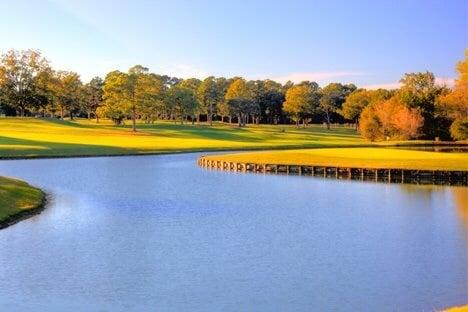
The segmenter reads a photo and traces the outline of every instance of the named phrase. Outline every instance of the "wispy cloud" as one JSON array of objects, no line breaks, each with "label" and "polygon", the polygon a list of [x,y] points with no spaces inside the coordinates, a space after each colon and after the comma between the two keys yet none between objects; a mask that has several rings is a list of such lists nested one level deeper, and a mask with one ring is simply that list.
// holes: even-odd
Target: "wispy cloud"
[{"label": "wispy cloud", "polygon": [[325,72],[297,72],[279,76],[265,77],[282,83],[289,81],[296,83],[298,83],[306,80],[311,81],[315,81],[319,83],[323,83],[328,82],[334,79],[352,77],[365,75],[367,74],[363,72],[345,71],[332,71],[328,72],[324,71]]},{"label": "wispy cloud", "polygon": [[366,85],[360,87],[370,90],[385,89],[391,90],[392,89],[397,89],[402,85],[398,82],[395,82],[391,83],[374,84]]},{"label": "wispy cloud", "polygon": [[[382,89],[397,89],[401,87],[401,83],[399,82],[391,82],[389,83],[375,84],[371,84],[362,86],[360,87],[371,90]],[[435,77],[435,83],[438,85],[442,86],[453,87],[455,82],[455,78],[441,77]]]},{"label": "wispy cloud", "polygon": [[156,69],[156,72],[172,76],[186,79],[187,78],[194,78],[203,79],[211,75],[209,71],[192,65],[186,64],[175,64],[161,67]]},{"label": "wispy cloud", "polygon": [[440,85],[444,85],[448,87],[453,87],[455,84],[455,80],[454,78],[442,77],[436,77],[435,80],[436,84]]}]

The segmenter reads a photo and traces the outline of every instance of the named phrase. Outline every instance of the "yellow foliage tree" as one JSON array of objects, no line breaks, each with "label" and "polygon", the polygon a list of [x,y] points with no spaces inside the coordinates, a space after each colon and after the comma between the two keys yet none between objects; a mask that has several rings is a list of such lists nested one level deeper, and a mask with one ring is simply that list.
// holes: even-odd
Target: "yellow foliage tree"
[{"label": "yellow foliage tree", "polygon": [[311,100],[312,94],[312,90],[310,86],[305,84],[303,85],[299,85],[293,86],[287,90],[284,104],[283,105],[283,110],[290,115],[293,120],[295,121],[297,126],[299,126],[299,122],[303,116],[303,115],[307,113],[310,107]]}]

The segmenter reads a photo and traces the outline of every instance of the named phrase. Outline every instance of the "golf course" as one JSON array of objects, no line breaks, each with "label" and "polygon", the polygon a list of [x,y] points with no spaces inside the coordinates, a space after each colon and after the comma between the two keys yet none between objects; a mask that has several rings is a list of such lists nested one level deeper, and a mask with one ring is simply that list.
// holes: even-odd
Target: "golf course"
[{"label": "golf course", "polygon": [[[227,124],[203,125],[181,125],[166,121],[153,124],[139,124],[137,133],[131,132],[129,126],[114,126],[111,122],[104,120],[99,123],[89,120],[63,121],[55,119],[20,118],[0,118],[0,158],[5,159],[137,155],[203,151],[242,150],[269,150],[252,152],[208,156],[208,159],[237,162],[334,166],[372,168],[396,168],[430,170],[468,170],[468,155],[464,153],[444,153],[429,151],[396,149],[387,147],[396,145],[415,146],[432,144],[426,141],[414,141],[383,143],[373,143],[363,140],[353,128],[341,126],[328,130],[321,125],[313,125],[303,128],[281,125],[253,125],[243,128]],[[20,181],[3,178],[0,181],[0,222],[5,223],[15,215],[23,215],[25,211],[37,209],[43,202],[44,198],[42,192]]]},{"label": "golf course", "polygon": [[58,157],[151,154],[200,151],[262,149],[333,147],[370,145],[359,136],[354,129],[342,126],[328,130],[320,125],[315,125],[304,128],[297,128],[293,126],[277,125],[250,125],[244,128],[240,128],[235,125],[224,124],[206,125],[177,124],[173,122],[164,121],[149,125],[144,123],[138,124],[138,131],[134,133],[130,130],[130,126],[114,126],[111,122],[104,120],[98,124],[94,121],[83,119],[76,121],[63,121],[55,119],[15,118],[0,118],[0,158],[25,158]]}]

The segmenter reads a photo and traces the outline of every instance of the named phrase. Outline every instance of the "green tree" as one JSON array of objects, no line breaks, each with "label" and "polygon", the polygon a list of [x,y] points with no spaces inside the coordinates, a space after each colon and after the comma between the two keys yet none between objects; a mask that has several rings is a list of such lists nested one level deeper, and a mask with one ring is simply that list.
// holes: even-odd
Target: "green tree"
[{"label": "green tree", "polygon": [[107,75],[104,83],[103,94],[105,105],[101,112],[114,120],[114,122],[119,123],[122,121],[121,116],[130,116],[132,123],[132,131],[136,132],[136,120],[141,109],[156,102],[161,98],[163,85],[157,77],[148,73],[148,69],[140,65],[137,65],[129,69],[128,73],[124,73],[117,71],[112,72]]},{"label": "green tree", "polygon": [[182,125],[185,117],[190,116],[192,117],[192,124],[194,120],[194,115],[196,114],[198,106],[198,102],[195,95],[194,91],[192,89],[178,85],[169,88],[167,100],[169,101],[169,104],[172,108],[172,110],[179,119]]},{"label": "green tree", "polygon": [[467,140],[468,138],[468,118],[459,118],[454,121],[451,126],[450,129],[451,136],[456,140]]},{"label": "green tree", "polygon": [[313,89],[311,85],[307,83],[302,84],[293,86],[288,89],[286,93],[285,100],[283,106],[283,110],[290,115],[292,120],[296,122],[296,126],[299,126],[300,119],[304,119],[304,126],[306,123],[305,119],[309,115],[313,113],[316,108],[318,98],[316,97]]},{"label": "green tree", "polygon": [[390,91],[383,89],[373,90],[359,89],[354,91],[350,94],[346,98],[339,113],[345,118],[354,121],[358,128],[359,118],[365,107],[386,100],[390,98],[392,94]]},{"label": "green tree", "polygon": [[244,78],[236,78],[231,83],[228,88],[225,96],[225,100],[229,108],[229,112],[230,116],[236,115],[238,119],[239,126],[244,126],[246,122],[246,116],[256,110],[256,108],[252,98],[252,93],[249,87],[246,82]]},{"label": "green tree", "polygon": [[1,57],[0,62],[0,87],[3,100],[16,109],[20,116],[24,116],[26,110],[34,107],[39,101],[38,96],[41,96],[37,88],[37,79],[40,74],[50,68],[48,61],[41,56],[40,52],[32,50],[18,51],[14,50],[10,50]]},{"label": "green tree", "polygon": [[341,108],[347,96],[356,90],[356,85],[350,84],[344,85],[340,83],[331,83],[322,89],[322,96],[319,102],[319,109],[324,116],[327,127],[327,129],[330,129],[330,125],[332,118],[333,114],[341,110]]},{"label": "green tree", "polygon": [[264,121],[270,123],[274,123],[276,124],[281,116],[282,110],[282,106],[285,99],[283,91],[283,86],[276,82],[268,79],[264,80],[248,81],[249,87],[252,91],[253,100],[256,104],[259,110],[259,115],[255,117],[258,124],[260,116]]},{"label": "green tree", "polygon": [[82,83],[78,74],[74,72],[66,71],[57,71],[54,75],[50,82],[50,86],[53,96],[53,101],[55,106],[59,109],[60,113],[60,117],[63,121],[65,114],[67,110],[72,121],[73,117],[76,112],[79,111],[82,101]]},{"label": "green tree", "polygon": [[84,86],[84,96],[83,107],[86,112],[89,120],[91,118],[91,114],[94,114],[96,118],[96,122],[99,123],[99,117],[96,113],[97,109],[101,106],[103,99],[103,90],[104,82],[102,78],[98,77],[93,77],[91,81]]},{"label": "green tree", "polygon": [[138,76],[136,89],[135,90],[135,95],[138,115],[145,120],[145,123],[154,123],[159,114],[163,111],[165,105],[164,101],[166,94],[166,88],[162,79],[156,75],[152,74],[145,74]]},{"label": "green tree", "polygon": [[417,73],[408,73],[399,81],[403,84],[398,93],[401,102],[411,108],[419,108],[424,119],[424,124],[422,128],[422,132],[426,138],[435,138],[433,137],[444,135],[444,130],[438,127],[441,122],[436,116],[436,101],[439,96],[447,91],[445,88],[436,85],[433,73],[427,72],[419,72]]},{"label": "green tree", "polygon": [[215,114],[217,106],[220,101],[220,98],[222,95],[218,85],[215,77],[211,76],[203,80],[199,86],[196,92],[197,98],[201,104],[201,112],[207,114],[207,122],[212,126],[213,115]]}]

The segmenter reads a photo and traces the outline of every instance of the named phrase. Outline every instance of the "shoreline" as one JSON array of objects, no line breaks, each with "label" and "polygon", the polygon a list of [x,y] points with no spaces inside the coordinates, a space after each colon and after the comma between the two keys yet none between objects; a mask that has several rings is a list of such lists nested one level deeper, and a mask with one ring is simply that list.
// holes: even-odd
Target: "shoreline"
[{"label": "shoreline", "polygon": [[[441,170],[430,170],[397,168],[347,167],[320,165],[282,164],[267,164],[251,162],[235,162],[235,168],[231,162],[204,159],[206,155],[201,155],[197,161],[199,166],[207,168],[220,169],[227,171],[235,171],[269,173],[282,173],[315,176],[315,171],[322,172],[318,175],[327,177],[334,176],[338,179],[346,178],[356,180],[355,176],[359,176],[361,180],[368,180],[392,182],[392,170],[394,178],[400,176],[400,184],[404,181],[404,171],[414,171],[406,177],[419,182],[420,177],[429,178],[433,181],[445,181],[452,182],[452,173],[456,172],[455,181],[459,181],[460,175],[463,187],[468,185],[467,181],[468,171],[444,170],[449,175],[443,174]],[[17,160],[88,158],[115,157],[150,156],[185,154],[196,153],[235,152],[289,150],[294,149],[305,149],[350,148],[366,148],[370,147],[377,148],[412,147],[467,147],[468,143],[460,142],[398,142],[387,144],[357,144],[331,145],[327,146],[319,145],[314,146],[294,145],[266,147],[236,148],[205,148],[185,150],[177,150],[150,152],[123,153],[90,155],[86,154],[70,155],[44,155],[22,156],[0,156],[0,161]],[[39,214],[46,208],[48,195],[40,189],[38,189],[42,194],[42,201],[35,207],[15,214],[0,222],[0,230],[4,229],[26,219]]]},{"label": "shoreline", "polygon": [[[468,168],[464,166],[451,164],[460,161],[465,161],[466,152],[453,153],[450,160],[445,162],[444,156],[439,160],[430,154],[424,154],[426,151],[406,151],[402,149],[395,153],[394,159],[386,156],[385,146],[379,152],[379,147],[373,147],[368,149],[353,148],[349,149],[350,157],[346,158],[340,148],[305,150],[273,151],[269,152],[236,153],[220,155],[201,155],[197,160],[198,166],[208,169],[220,170],[228,172],[242,172],[312,176],[351,180],[371,181],[376,182],[426,184],[443,185],[455,185],[468,186]],[[420,153],[413,159],[412,153]],[[427,151],[434,154],[438,152]],[[353,154],[359,156],[353,158]],[[338,160],[333,159],[338,156]]]},{"label": "shoreline", "polygon": [[413,143],[407,142],[400,142],[385,144],[351,144],[322,146],[306,145],[290,145],[265,147],[261,146],[257,147],[225,148],[205,148],[185,150],[174,150],[151,152],[120,153],[102,154],[86,154],[64,155],[42,155],[20,156],[0,156],[0,161],[17,160],[52,159],[81,158],[121,157],[144,156],[152,156],[178,154],[184,154],[210,152],[226,152],[263,151],[277,150],[308,149],[344,148],[371,148],[369,147],[380,148],[407,147],[468,147],[468,142],[449,142],[451,141],[437,142],[433,141],[431,142],[417,142]]},{"label": "shoreline", "polygon": [[304,176],[328,178],[334,178],[337,180],[343,180],[411,184],[449,185],[450,186],[468,186],[468,171],[458,170],[430,170],[416,169],[394,168],[360,167],[329,166],[321,165],[278,164],[268,163],[225,161],[213,159],[207,159],[203,156],[197,159],[198,166],[206,169],[217,170],[228,172],[235,172],[265,174],[288,175]]},{"label": "shoreline", "polygon": [[20,212],[10,216],[4,220],[0,221],[0,231],[9,227],[24,220],[28,219],[34,216],[41,214],[46,208],[48,200],[49,195],[40,189],[36,188],[37,189],[42,193],[42,199],[40,203],[35,207],[27,210],[24,210]]}]

